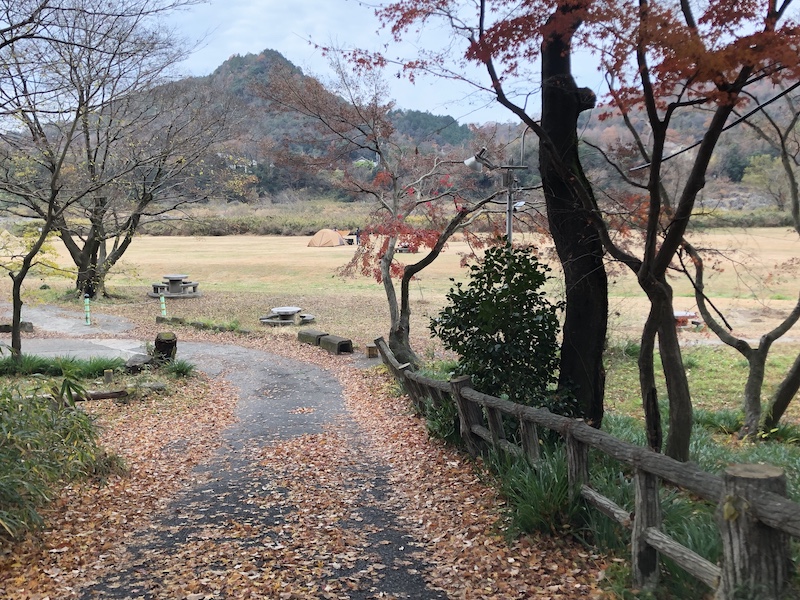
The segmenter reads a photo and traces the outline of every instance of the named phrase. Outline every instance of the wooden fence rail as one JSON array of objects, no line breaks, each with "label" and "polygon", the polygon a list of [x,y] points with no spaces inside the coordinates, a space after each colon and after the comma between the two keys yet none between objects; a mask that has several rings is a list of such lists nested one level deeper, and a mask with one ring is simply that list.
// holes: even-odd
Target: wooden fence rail
[{"label": "wooden fence rail", "polygon": [[[787,499],[785,476],[782,470],[768,465],[729,465],[722,477],[703,471],[691,463],[682,463],[648,449],[619,440],[578,420],[556,415],[544,409],[521,405],[481,393],[471,388],[468,376],[455,378],[448,382],[434,380],[410,371],[408,364],[399,364],[382,337],[374,340],[384,362],[420,409],[427,400],[437,404],[452,402],[458,410],[461,435],[467,450],[473,456],[495,449],[526,457],[534,464],[539,460],[538,426],[558,432],[565,439],[570,485],[574,493],[632,532],[632,567],[635,585],[652,591],[658,584],[660,555],[666,556],[715,591],[715,599],[751,598],[761,600],[785,599],[792,568],[789,545],[790,537],[800,538],[800,505]],[[664,480],[717,506],[716,518],[723,544],[722,565],[716,565],[682,545],[661,531],[660,488]],[[632,514],[590,486],[588,452],[590,447],[632,467],[635,492],[635,507]],[[514,416],[520,425],[520,446],[506,438],[501,415]]]}]

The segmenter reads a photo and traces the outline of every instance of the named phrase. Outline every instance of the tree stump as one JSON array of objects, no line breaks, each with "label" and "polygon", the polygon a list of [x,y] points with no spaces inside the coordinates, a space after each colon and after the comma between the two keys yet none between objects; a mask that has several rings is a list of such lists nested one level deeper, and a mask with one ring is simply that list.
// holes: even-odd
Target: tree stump
[{"label": "tree stump", "polygon": [[171,332],[162,332],[157,334],[154,345],[154,359],[162,361],[170,361],[174,359],[177,348],[177,335]]},{"label": "tree stump", "polygon": [[723,545],[724,556],[721,581],[715,597],[720,600],[738,597],[755,598],[761,600],[777,600],[783,598],[791,567],[789,537],[786,533],[772,529],[758,520],[751,500],[767,491],[786,496],[786,481],[784,471],[774,466],[761,464],[736,464],[728,467],[723,475],[724,487],[717,514]]}]

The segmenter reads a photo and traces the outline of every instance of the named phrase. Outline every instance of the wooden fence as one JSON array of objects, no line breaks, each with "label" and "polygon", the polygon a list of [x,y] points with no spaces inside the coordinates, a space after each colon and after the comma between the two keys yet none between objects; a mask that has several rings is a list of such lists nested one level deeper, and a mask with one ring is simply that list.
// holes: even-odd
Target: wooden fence
[{"label": "wooden fence", "polygon": [[[461,435],[469,454],[476,456],[492,448],[527,457],[534,465],[539,459],[538,426],[559,432],[566,444],[569,478],[573,492],[632,532],[632,569],[636,586],[653,591],[658,583],[660,554],[666,556],[716,592],[715,600],[741,599],[778,600],[787,598],[789,581],[794,568],[790,558],[790,537],[800,538],[800,505],[786,498],[786,480],[782,470],[768,465],[737,464],[727,468],[722,477],[703,471],[693,464],[679,462],[649,449],[619,440],[578,420],[555,415],[547,410],[517,404],[481,393],[471,388],[468,376],[456,378],[448,382],[434,380],[410,371],[408,364],[399,364],[382,338],[374,340],[385,364],[401,383],[418,409],[428,398],[434,403],[455,402],[459,417]],[[716,518],[723,544],[722,565],[716,565],[671,538],[661,530],[660,486],[663,480],[717,506]],[[591,447],[632,468],[635,492],[635,510],[630,513],[590,486],[588,452]],[[502,418],[503,414],[515,417],[520,425],[520,446],[506,439]]]}]

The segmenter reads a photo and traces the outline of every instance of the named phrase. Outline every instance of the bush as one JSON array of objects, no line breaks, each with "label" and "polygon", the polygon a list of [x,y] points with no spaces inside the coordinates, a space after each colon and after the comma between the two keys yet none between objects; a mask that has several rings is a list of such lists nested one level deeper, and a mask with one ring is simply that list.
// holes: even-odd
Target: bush
[{"label": "bush", "polygon": [[555,446],[544,444],[541,450],[541,458],[534,466],[527,459],[506,454],[493,454],[490,458],[490,466],[497,473],[499,488],[507,503],[507,509],[513,529],[517,532],[532,532],[536,531],[558,537],[581,527],[585,511],[580,499],[572,499],[568,478],[568,470],[565,447],[561,445]]},{"label": "bush", "polygon": [[482,263],[471,267],[469,285],[465,288],[460,282],[446,295],[450,303],[431,323],[430,330],[441,339],[444,346],[460,356],[456,373],[471,375],[474,389],[496,396],[506,396],[510,400],[521,404],[547,406],[549,401],[547,390],[555,382],[558,359],[557,335],[559,330],[557,312],[563,305],[549,302],[542,288],[547,280],[549,268],[538,263],[530,248],[515,248],[506,246],[487,249]]},{"label": "bush", "polygon": [[94,423],[88,415],[74,406],[41,394],[27,395],[16,389],[2,389],[0,393],[0,513],[0,532],[13,536],[42,523],[37,509],[51,498],[58,483],[90,476],[104,476],[121,468],[120,459],[107,455],[97,443],[97,431]]},{"label": "bush", "polygon": [[423,400],[422,415],[425,419],[427,431],[431,437],[443,440],[447,444],[458,447],[463,446],[460,431],[460,425],[457,407],[453,401],[435,402],[429,397]]}]

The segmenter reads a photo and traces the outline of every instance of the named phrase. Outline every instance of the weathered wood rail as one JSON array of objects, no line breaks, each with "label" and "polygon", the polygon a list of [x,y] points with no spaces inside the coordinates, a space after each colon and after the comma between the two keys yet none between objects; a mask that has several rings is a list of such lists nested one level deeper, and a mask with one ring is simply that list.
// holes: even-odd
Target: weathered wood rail
[{"label": "weathered wood rail", "polygon": [[[539,458],[538,426],[559,432],[566,444],[569,478],[573,492],[632,532],[632,567],[635,586],[652,591],[658,584],[660,555],[666,556],[714,591],[716,600],[731,600],[735,597],[763,600],[780,600],[788,597],[788,584],[792,570],[789,546],[790,537],[800,538],[800,505],[787,499],[785,477],[782,470],[768,465],[732,465],[720,476],[702,470],[692,463],[682,463],[648,449],[619,440],[578,420],[562,417],[544,409],[520,405],[481,393],[471,388],[468,377],[456,378],[448,382],[434,380],[409,371],[409,364],[399,364],[382,337],[374,340],[385,364],[402,385],[419,409],[428,398],[434,403],[453,402],[458,410],[461,434],[467,450],[473,457],[494,448],[526,457],[534,464]],[[663,480],[717,506],[716,518],[723,544],[723,558],[719,566],[682,545],[661,531],[660,488]],[[591,487],[588,454],[590,447],[630,466],[634,474],[635,508],[631,513]],[[520,425],[520,446],[506,439],[502,419],[503,414],[515,417]]]}]

